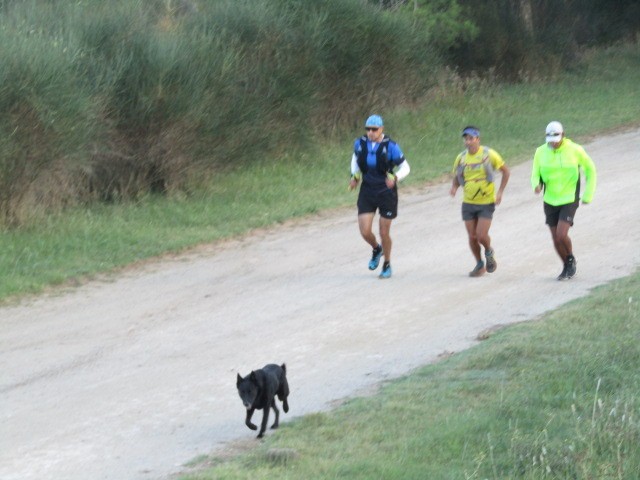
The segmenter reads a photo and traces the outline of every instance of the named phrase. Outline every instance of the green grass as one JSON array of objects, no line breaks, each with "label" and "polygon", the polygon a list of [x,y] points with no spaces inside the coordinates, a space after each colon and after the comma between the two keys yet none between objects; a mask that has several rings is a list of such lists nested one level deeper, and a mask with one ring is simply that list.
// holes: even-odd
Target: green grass
[{"label": "green grass", "polygon": [[[180,198],[146,197],[133,204],[118,204],[71,210],[23,228],[0,230],[0,302],[25,294],[41,292],[49,287],[111,271],[145,259],[238,235],[251,230],[329,209],[352,206],[356,197],[346,189],[353,138],[362,134],[361,127],[326,139],[320,131],[307,151],[299,153],[284,152],[277,162],[267,159],[237,171],[221,171],[209,189]],[[498,86],[479,81],[462,82],[453,75],[442,79],[441,86],[413,110],[380,112],[386,119],[388,133],[400,143],[412,167],[406,185],[421,186],[448,173],[455,156],[463,147],[459,137],[460,129],[467,123],[477,124],[483,131],[483,142],[497,149],[510,165],[529,159],[542,140],[544,128],[550,119],[561,119],[571,139],[585,141],[589,136],[616,129],[637,127],[640,116],[640,96],[636,94],[640,79],[640,49],[635,44],[589,54],[579,70],[549,82]]]},{"label": "green grass", "polygon": [[215,466],[187,475],[184,479],[374,479],[636,479],[640,468],[640,425],[638,421],[640,413],[640,342],[640,272],[595,290],[589,297],[573,302],[536,321],[511,326],[496,333],[480,345],[387,384],[374,397],[356,398],[331,412],[308,415],[282,425],[277,434],[269,436],[254,449],[231,459],[207,458],[206,464]]}]

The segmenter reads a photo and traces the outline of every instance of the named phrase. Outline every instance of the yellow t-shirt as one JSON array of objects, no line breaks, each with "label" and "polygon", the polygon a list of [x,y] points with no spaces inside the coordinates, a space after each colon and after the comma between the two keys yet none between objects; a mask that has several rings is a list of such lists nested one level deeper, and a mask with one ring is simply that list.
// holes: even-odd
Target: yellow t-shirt
[{"label": "yellow t-shirt", "polygon": [[488,147],[481,146],[475,154],[471,154],[466,150],[460,153],[455,160],[453,167],[453,175],[459,174],[458,167],[462,160],[464,167],[462,171],[464,179],[464,188],[463,202],[472,204],[483,205],[495,203],[495,186],[491,175],[501,169],[504,164],[502,157],[494,150]]}]

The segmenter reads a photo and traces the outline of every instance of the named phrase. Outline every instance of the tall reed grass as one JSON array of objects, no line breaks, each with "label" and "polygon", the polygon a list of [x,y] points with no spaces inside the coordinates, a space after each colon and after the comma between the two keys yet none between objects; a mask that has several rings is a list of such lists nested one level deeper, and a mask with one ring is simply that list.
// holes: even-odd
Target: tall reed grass
[{"label": "tall reed grass", "polygon": [[57,7],[37,8],[27,1],[21,7],[25,14],[18,14],[5,6],[0,19],[0,41],[4,47],[0,50],[0,157],[0,223],[18,224],[27,213],[25,209],[36,207],[47,197],[56,197],[63,204],[66,198],[75,196],[74,187],[65,177],[64,172],[86,155],[85,142],[92,134],[91,110],[88,91],[70,66],[79,55],[79,49],[69,39],[57,21]]},{"label": "tall reed grass", "polygon": [[415,27],[407,16],[390,14],[356,0],[221,0],[209,2],[190,0],[131,0],[60,2],[27,0],[3,3],[0,30],[3,47],[0,64],[4,82],[0,94],[0,159],[0,223],[21,224],[35,211],[100,200],[112,202],[157,193],[187,193],[217,179],[219,172],[277,156],[277,152],[302,150],[319,128],[330,131],[373,109],[415,100],[431,86],[440,63],[429,43],[429,33]]},{"label": "tall reed grass", "polygon": [[[604,18],[616,23],[618,36],[631,35],[638,24],[628,14],[638,10],[629,2],[601,16],[605,2],[585,1],[576,16],[558,15],[558,22],[550,22],[544,6],[529,2],[475,2],[443,0],[382,2],[370,0],[128,0],[92,1],[0,0],[0,80],[0,225],[17,226],[41,220],[44,214],[72,205],[139,199],[149,194],[187,195],[218,182],[221,173],[266,159],[277,162],[281,155],[308,151],[317,140],[352,126],[371,111],[414,106],[441,79],[445,60],[457,68],[487,77],[527,79],[547,76],[575,64],[576,45],[587,41],[578,31],[611,40],[616,34],[602,36]],[[565,12],[571,2],[563,1],[557,10]],[[578,29],[573,23],[591,27]]]}]

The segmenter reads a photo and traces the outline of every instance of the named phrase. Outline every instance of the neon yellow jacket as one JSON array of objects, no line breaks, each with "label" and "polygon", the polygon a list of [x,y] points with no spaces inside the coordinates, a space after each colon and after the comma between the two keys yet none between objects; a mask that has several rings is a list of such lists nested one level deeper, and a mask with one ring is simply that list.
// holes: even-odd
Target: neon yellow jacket
[{"label": "neon yellow jacket", "polygon": [[544,202],[554,206],[569,204],[577,200],[580,192],[580,169],[582,169],[585,179],[585,189],[581,199],[585,203],[590,203],[594,195],[596,184],[596,169],[593,161],[581,146],[567,138],[563,138],[561,146],[556,150],[545,144],[537,148],[534,156],[531,177],[531,185],[533,189],[542,184],[544,185]]}]

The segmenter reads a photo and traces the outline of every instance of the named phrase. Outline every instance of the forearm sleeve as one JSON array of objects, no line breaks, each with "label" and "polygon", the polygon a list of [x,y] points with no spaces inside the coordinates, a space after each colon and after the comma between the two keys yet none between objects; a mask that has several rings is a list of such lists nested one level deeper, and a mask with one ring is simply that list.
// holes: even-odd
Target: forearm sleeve
[{"label": "forearm sleeve", "polygon": [[360,172],[360,169],[357,162],[357,157],[355,153],[352,155],[351,166],[351,174],[352,176]]},{"label": "forearm sleeve", "polygon": [[397,180],[400,181],[407,177],[408,176],[410,172],[410,166],[407,160],[405,159],[399,166],[397,171],[395,173]]}]

